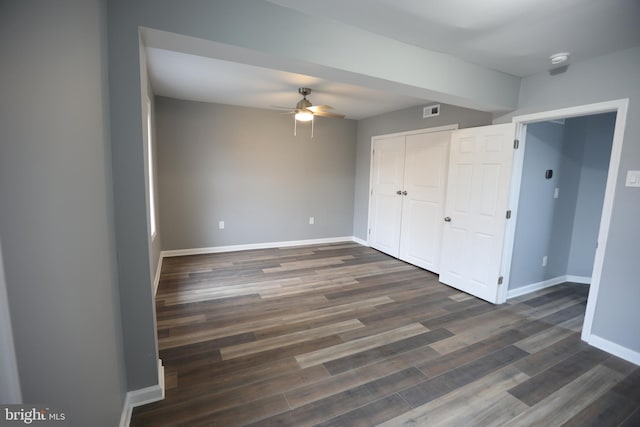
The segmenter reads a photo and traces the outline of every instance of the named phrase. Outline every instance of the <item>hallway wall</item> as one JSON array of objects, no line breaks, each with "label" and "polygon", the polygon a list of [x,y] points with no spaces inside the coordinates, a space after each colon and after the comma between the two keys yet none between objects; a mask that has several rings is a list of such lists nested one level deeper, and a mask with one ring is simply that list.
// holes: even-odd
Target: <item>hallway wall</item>
[{"label": "hallway wall", "polygon": [[[563,124],[552,122],[535,123],[528,125],[523,173],[509,289],[514,289],[566,276],[575,276],[588,280],[591,276],[602,209],[615,121],[615,113],[596,115],[566,119]],[[548,168],[553,171],[552,179],[545,179],[545,172]],[[549,257],[546,266],[541,265],[543,256]],[[554,199],[554,190],[559,189],[559,197]]]}]

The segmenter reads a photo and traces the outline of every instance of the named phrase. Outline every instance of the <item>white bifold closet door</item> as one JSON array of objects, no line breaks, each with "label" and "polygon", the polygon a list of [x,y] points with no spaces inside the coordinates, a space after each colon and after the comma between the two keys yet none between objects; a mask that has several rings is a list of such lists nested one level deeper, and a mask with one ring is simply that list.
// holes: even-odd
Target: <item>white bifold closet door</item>
[{"label": "white bifold closet door", "polygon": [[512,123],[449,131],[374,138],[369,243],[374,248],[439,274],[441,282],[491,302],[497,302],[499,285],[502,281],[502,259],[507,219],[515,127]]},{"label": "white bifold closet door", "polygon": [[372,176],[371,211],[369,238],[369,242],[371,246],[394,257],[399,257],[400,229],[402,217],[402,191],[404,179],[405,147],[405,136],[399,137],[391,137],[375,140],[372,156],[373,171]]},{"label": "white bifold closet door", "polygon": [[439,272],[443,226],[443,218],[449,151],[450,131],[446,131],[381,138],[374,141],[370,230],[370,246],[388,254],[434,272]]}]

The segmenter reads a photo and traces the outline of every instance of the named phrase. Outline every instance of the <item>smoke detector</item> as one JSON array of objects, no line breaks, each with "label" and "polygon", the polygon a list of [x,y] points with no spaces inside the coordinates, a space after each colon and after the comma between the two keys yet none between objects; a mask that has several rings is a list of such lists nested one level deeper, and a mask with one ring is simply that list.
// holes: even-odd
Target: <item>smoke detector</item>
[{"label": "smoke detector", "polygon": [[570,55],[570,53],[566,52],[561,52],[563,53],[558,53],[554,54],[549,57],[550,60],[552,65],[556,65],[561,64],[567,61]]}]

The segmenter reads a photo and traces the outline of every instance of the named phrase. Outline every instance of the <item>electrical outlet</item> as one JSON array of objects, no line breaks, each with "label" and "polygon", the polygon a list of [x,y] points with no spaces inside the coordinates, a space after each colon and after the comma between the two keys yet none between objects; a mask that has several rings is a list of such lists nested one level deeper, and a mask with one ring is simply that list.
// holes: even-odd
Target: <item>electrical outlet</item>
[{"label": "electrical outlet", "polygon": [[543,256],[542,261],[542,265],[543,267],[547,266],[548,256],[544,255],[546,256]]},{"label": "electrical outlet", "polygon": [[225,224],[224,221],[219,221],[219,229],[223,229],[225,228]]},{"label": "electrical outlet", "polygon": [[557,186],[554,190],[554,199],[558,199],[559,197],[559,189]]},{"label": "electrical outlet", "polygon": [[315,218],[313,217],[309,217],[309,223],[310,225],[314,225],[315,221]]}]

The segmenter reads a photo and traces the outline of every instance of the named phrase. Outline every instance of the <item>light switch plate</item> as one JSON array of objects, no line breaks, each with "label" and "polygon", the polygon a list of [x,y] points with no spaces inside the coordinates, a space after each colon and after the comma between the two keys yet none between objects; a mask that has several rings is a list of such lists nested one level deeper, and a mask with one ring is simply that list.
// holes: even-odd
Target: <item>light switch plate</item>
[{"label": "light switch plate", "polygon": [[640,187],[640,171],[634,171],[631,170],[627,171],[626,184],[624,184],[628,187]]}]

